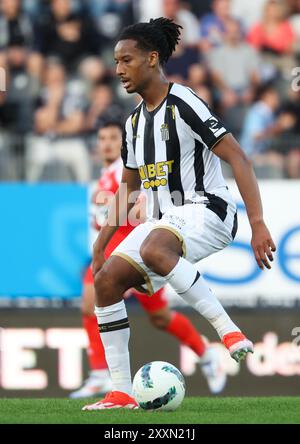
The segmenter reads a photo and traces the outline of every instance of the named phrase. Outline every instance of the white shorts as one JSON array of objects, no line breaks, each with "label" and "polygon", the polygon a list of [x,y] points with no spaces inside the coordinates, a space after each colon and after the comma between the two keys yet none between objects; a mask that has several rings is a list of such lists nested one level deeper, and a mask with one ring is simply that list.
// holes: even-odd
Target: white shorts
[{"label": "white shorts", "polygon": [[153,272],[144,264],[140,254],[140,248],[142,244],[152,230],[160,228],[166,229],[174,233],[182,243],[183,257],[193,264],[210,255],[226,247],[233,239],[235,235],[237,222],[235,205],[228,205],[226,217],[224,221],[215,212],[208,208],[202,203],[198,204],[194,203],[172,208],[164,214],[160,220],[150,220],[137,226],[117,247],[112,254],[119,256],[126,260],[144,276],[145,283],[142,287],[150,296],[166,284],[165,279],[161,276]]}]

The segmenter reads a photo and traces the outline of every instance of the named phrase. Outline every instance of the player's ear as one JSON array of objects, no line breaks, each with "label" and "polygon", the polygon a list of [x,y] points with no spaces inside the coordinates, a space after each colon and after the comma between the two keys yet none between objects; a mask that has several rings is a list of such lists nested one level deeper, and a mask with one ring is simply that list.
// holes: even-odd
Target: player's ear
[{"label": "player's ear", "polygon": [[150,51],[149,54],[148,58],[149,66],[153,68],[157,66],[159,63],[159,53],[156,51]]}]

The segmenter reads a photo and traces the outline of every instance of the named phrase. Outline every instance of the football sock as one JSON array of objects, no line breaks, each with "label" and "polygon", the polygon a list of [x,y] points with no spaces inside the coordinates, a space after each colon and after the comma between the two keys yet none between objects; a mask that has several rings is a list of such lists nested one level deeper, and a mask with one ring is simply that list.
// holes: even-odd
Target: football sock
[{"label": "football sock", "polygon": [[108,368],[107,366],[107,368],[99,370],[93,370],[89,372],[89,376],[94,377],[98,379],[104,380],[102,379],[110,378],[110,374]]},{"label": "football sock", "polygon": [[196,268],[184,258],[180,258],[178,262],[171,272],[165,277],[167,281],[180,296],[190,305],[195,309],[213,325],[221,339],[227,333],[240,331],[230,318],[218,300],[214,295]]},{"label": "football sock", "polygon": [[165,330],[169,333],[174,336],[183,344],[191,348],[197,355],[201,357],[204,353],[206,349],[206,346],[201,336],[187,317],[177,312],[173,312],[171,320]]},{"label": "football sock", "polygon": [[98,329],[98,325],[96,316],[94,315],[83,315],[82,319],[84,328],[87,333],[88,337],[88,343],[87,354],[90,370],[94,371],[98,370],[107,369],[107,364],[106,362],[104,349],[99,335]]},{"label": "football sock", "polygon": [[95,307],[95,313],[97,317],[101,339],[104,347],[106,359],[112,381],[113,391],[119,391],[124,392],[130,395],[132,390],[130,364],[128,345],[130,334],[129,324],[125,304],[123,300],[121,302],[105,307]]}]

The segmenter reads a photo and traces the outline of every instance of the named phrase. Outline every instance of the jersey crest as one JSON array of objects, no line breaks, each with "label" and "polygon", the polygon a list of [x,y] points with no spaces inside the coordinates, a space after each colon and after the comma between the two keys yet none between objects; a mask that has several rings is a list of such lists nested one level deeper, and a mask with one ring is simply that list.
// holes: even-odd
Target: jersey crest
[{"label": "jersey crest", "polygon": [[162,124],[160,129],[161,133],[161,140],[164,141],[168,141],[170,137],[169,133],[169,129],[168,124]]}]

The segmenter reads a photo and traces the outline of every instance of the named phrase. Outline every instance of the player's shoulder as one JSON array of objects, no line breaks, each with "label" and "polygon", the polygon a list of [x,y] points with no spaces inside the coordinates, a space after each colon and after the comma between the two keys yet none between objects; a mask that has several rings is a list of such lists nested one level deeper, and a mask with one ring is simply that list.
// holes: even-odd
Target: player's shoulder
[{"label": "player's shoulder", "polygon": [[122,169],[123,165],[122,159],[120,155],[108,168],[107,170],[111,173],[114,173],[120,169]]},{"label": "player's shoulder", "polygon": [[203,105],[203,106],[207,106],[200,96],[196,94],[196,92],[191,88],[182,84],[174,83],[170,91],[170,94],[176,97],[180,98],[187,103],[192,102]]},{"label": "player's shoulder", "polygon": [[120,180],[120,176],[122,175],[123,166],[123,162],[121,156],[120,156],[108,167],[102,170],[101,175],[98,181],[98,188],[108,191],[115,192],[119,185]]},{"label": "player's shoulder", "polygon": [[180,84],[174,83],[170,91],[170,94],[173,100],[180,110],[180,108],[187,111],[189,109],[194,111],[199,114],[205,119],[210,118],[211,112],[207,104],[189,87]]},{"label": "player's shoulder", "polygon": [[130,128],[134,129],[136,123],[137,117],[138,117],[141,110],[143,104],[143,100],[139,102],[139,103],[131,112],[126,120],[125,124],[125,128],[128,132],[129,127]]}]

